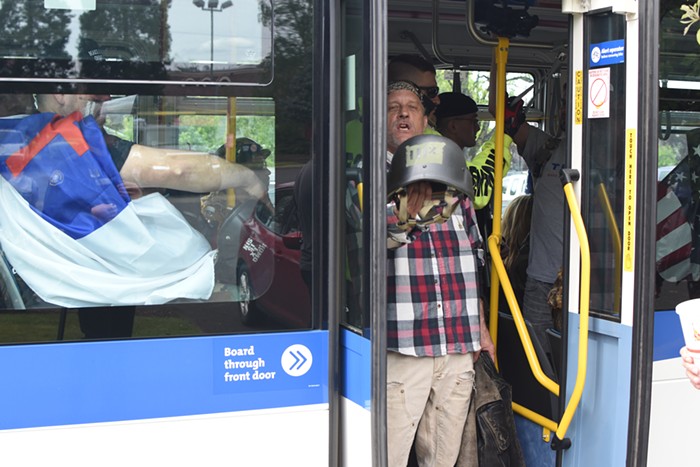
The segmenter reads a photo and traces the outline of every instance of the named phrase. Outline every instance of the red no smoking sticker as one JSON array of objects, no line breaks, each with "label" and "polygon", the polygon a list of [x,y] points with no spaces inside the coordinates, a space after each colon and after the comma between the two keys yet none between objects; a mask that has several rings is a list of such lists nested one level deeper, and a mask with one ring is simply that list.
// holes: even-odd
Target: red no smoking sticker
[{"label": "red no smoking sticker", "polygon": [[610,68],[602,68],[589,70],[588,89],[588,118],[608,118],[610,114],[610,109],[609,105],[610,97]]}]

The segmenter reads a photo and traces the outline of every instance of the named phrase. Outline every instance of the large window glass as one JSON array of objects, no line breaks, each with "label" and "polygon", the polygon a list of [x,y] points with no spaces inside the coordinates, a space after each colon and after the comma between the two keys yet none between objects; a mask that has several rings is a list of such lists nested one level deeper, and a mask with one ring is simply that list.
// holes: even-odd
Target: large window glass
[{"label": "large window glass", "polygon": [[[585,109],[587,117],[584,128],[584,173],[589,174],[583,182],[586,186],[582,212],[588,235],[591,259],[590,308],[592,312],[619,318],[621,274],[621,231],[624,208],[625,156],[625,57],[617,56],[608,60],[587,63],[587,82],[591,91]],[[623,16],[611,13],[604,13],[587,17],[587,39],[591,49],[598,48],[602,50],[625,46],[625,21]]]},{"label": "large window glass", "polygon": [[366,47],[363,20],[363,3],[358,1],[349,1],[344,3],[343,17],[341,21],[343,25],[342,99],[345,149],[344,164],[346,168],[344,182],[346,186],[344,207],[345,213],[345,228],[346,250],[344,255],[345,273],[346,304],[340,321],[361,334],[369,328],[369,310],[364,306],[363,275],[365,273],[363,259],[363,212],[362,197],[364,180],[363,173],[369,173],[362,163],[366,148],[365,133],[363,129],[363,102],[367,95],[366,84],[363,78],[365,63],[368,58],[365,54]]},{"label": "large window glass", "polygon": [[[312,2],[295,0],[276,2],[273,16],[270,2],[79,2],[70,2],[74,10],[58,9],[59,2],[30,0],[0,3],[5,18],[16,18],[17,28],[0,32],[0,190],[5,196],[0,203],[1,258],[0,265],[0,343],[212,334],[310,328],[317,321],[312,318],[309,291],[300,270],[302,238],[299,210],[294,191],[297,174],[311,155],[313,14]],[[147,71],[159,67],[168,85],[143,87],[146,80],[161,79]],[[199,86],[190,80],[225,83]],[[84,71],[93,66],[96,73],[87,78]]]},{"label": "large window glass", "polygon": [[[700,109],[698,102],[700,98],[700,45],[697,40],[698,23],[681,23],[682,11],[677,2],[663,1],[660,8],[659,87],[659,119],[657,207],[656,269],[655,310],[673,310],[677,304],[687,299],[700,297],[700,262],[698,258],[698,234],[700,227],[698,223],[698,195],[700,188]],[[681,2],[692,6],[695,2]]]},{"label": "large window glass", "polygon": [[19,78],[29,77],[70,80],[117,79],[134,82],[148,81],[169,82],[202,82],[266,84],[272,80],[272,26],[273,10],[271,1],[196,1],[136,0],[113,2],[102,0],[31,0],[1,3],[0,10],[5,25],[0,42],[0,76]]}]

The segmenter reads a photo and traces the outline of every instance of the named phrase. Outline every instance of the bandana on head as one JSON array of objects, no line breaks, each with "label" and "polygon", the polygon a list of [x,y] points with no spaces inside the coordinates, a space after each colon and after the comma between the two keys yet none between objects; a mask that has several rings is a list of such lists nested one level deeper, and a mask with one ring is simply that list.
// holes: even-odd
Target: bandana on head
[{"label": "bandana on head", "polygon": [[418,86],[413,83],[409,81],[402,80],[400,81],[394,81],[389,83],[387,89],[387,96],[393,92],[402,90],[406,90],[411,92],[415,94],[422,102],[422,94]]}]

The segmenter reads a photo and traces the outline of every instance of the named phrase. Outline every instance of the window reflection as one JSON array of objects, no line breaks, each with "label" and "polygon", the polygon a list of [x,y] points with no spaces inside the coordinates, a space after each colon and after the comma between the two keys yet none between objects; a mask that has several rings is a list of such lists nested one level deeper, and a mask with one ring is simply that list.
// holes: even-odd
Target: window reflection
[{"label": "window reflection", "polygon": [[[200,2],[169,2],[150,0],[113,3],[98,1],[95,10],[71,10],[39,7],[29,2],[1,2],[0,13],[6,22],[0,40],[0,77],[97,78],[131,80],[171,81],[268,84],[271,79],[272,34],[271,30],[272,2]],[[71,29],[79,25],[79,34]]]},{"label": "window reflection", "polygon": [[[610,77],[609,110],[607,115],[601,113],[601,118],[591,118],[591,111],[585,128],[585,173],[590,174],[584,181],[587,187],[582,213],[586,226],[590,246],[591,264],[590,311],[619,317],[620,310],[621,262],[620,247],[621,229],[624,210],[625,158],[625,73],[624,62],[607,65]],[[599,14],[591,17],[588,23],[588,32],[591,45],[625,38],[625,21],[615,14]],[[601,68],[590,68],[597,71]]]}]

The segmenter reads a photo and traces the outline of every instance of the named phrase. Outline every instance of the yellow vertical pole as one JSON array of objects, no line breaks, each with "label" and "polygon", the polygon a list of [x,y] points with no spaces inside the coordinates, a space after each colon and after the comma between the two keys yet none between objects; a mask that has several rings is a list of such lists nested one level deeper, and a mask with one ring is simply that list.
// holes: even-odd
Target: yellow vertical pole
[{"label": "yellow vertical pole", "polygon": [[[227,114],[226,137],[225,149],[226,148],[226,161],[236,162],[236,97],[228,97]],[[235,191],[232,187],[227,190],[227,205],[232,208],[235,204]]]},{"label": "yellow vertical pole", "polygon": [[[504,150],[505,87],[506,67],[509,44],[509,38],[499,37],[495,52],[496,54],[497,85],[496,100],[496,124],[495,155],[502,155]],[[493,226],[491,235],[497,238],[500,252],[502,200],[503,158],[496,156],[495,160],[493,202]],[[497,344],[498,314],[499,280],[495,264],[492,259],[491,270],[491,280],[489,321],[491,338],[496,346]]]}]

